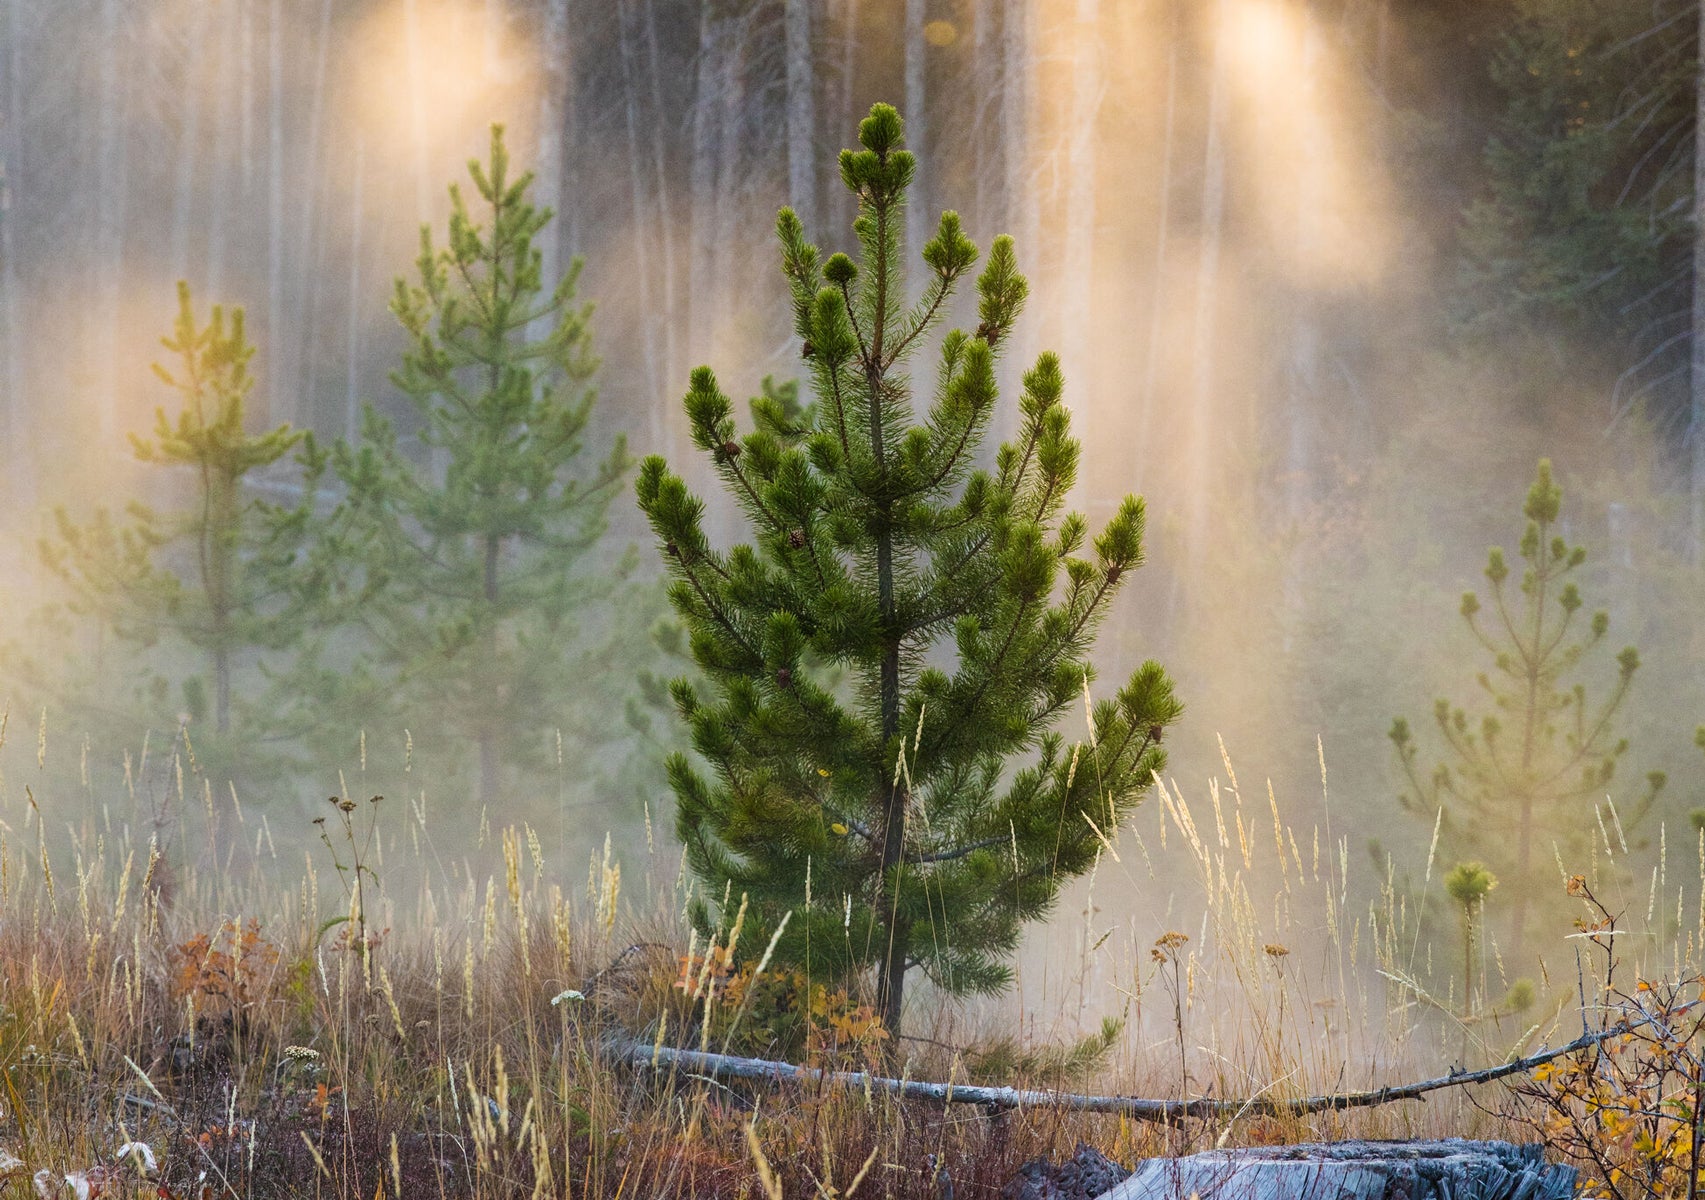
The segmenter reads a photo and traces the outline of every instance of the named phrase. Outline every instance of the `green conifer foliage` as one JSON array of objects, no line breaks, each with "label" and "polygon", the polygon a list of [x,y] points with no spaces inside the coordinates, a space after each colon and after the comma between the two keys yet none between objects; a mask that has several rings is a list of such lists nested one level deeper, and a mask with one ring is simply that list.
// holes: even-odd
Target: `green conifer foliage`
[{"label": "green conifer foliage", "polygon": [[1092,636],[1123,579],[1142,562],[1143,501],[1130,496],[1098,537],[1065,504],[1077,467],[1058,358],[1044,353],[1024,377],[1021,430],[984,471],[974,465],[995,408],[997,355],[1027,296],[1010,237],[996,238],[977,283],[980,323],[977,332],[947,331],[921,411],[907,370],[979,256],[950,211],[921,253],[927,284],[910,307],[901,259],[904,200],[916,166],[895,108],[877,104],[859,127],[860,148],[841,153],[841,179],[856,196],[858,261],[840,252],[823,259],[790,209],[777,218],[783,268],[815,402],[798,437],[777,404],[756,402],[754,431],[737,437],[730,403],[708,366],[694,370],[685,403],[695,441],[750,524],[755,540],[722,551],[703,532],[704,505],[660,457],[647,458],[637,480],[638,499],[659,538],[702,682],[676,681],[672,694],[700,762],[678,753],[668,761],[680,837],[708,895],[750,898],[742,946],[762,947],[780,930],[777,955],[828,977],[874,971],[885,1027],[898,1034],[907,972],[916,967],[950,995],[1003,989],[1023,923],[1046,915],[1063,882],[1087,869],[1163,763],[1162,736],[1181,713],[1165,671],[1150,661],[1113,697],[1100,700],[1076,744],[1053,727],[1090,693]]},{"label": "green conifer foliage", "polygon": [[[1595,826],[1592,817],[1629,745],[1614,721],[1639,668],[1639,655],[1631,645],[1615,656],[1616,674],[1603,701],[1589,705],[1586,684],[1573,679],[1584,659],[1608,635],[1609,615],[1602,610],[1582,619],[1583,599],[1572,577],[1586,560],[1586,551],[1556,532],[1563,497],[1548,460],[1540,460],[1522,510],[1527,523],[1518,549],[1523,562],[1518,596],[1508,586],[1512,570],[1501,547],[1490,550],[1484,574],[1491,587],[1490,618],[1475,592],[1463,594],[1460,611],[1475,639],[1491,658],[1491,668],[1476,677],[1491,706],[1477,719],[1445,698],[1436,701],[1434,718],[1446,754],[1429,776],[1422,776],[1419,746],[1405,718],[1395,718],[1390,732],[1407,785],[1400,803],[1430,821],[1437,820],[1457,849],[1486,860],[1515,889],[1510,945],[1519,945],[1525,932],[1527,899],[1556,884],[1551,841],[1564,845]],[[1642,799],[1619,815],[1630,825],[1649,809],[1665,777],[1652,773]]]},{"label": "green conifer foliage", "polygon": [[602,460],[584,463],[595,395],[589,307],[575,301],[579,263],[552,286],[544,280],[536,238],[553,215],[528,201],[532,173],[514,174],[499,126],[493,130],[488,164],[470,163],[475,200],[453,185],[447,242],[440,248],[424,228],[415,281],[398,280],[391,306],[410,342],[394,381],[413,406],[419,451],[407,452],[394,425],[369,409],[360,445],[335,448],[332,468],[348,490],[328,556],[350,565],[351,602],[344,613],[362,630],[367,659],[355,683],[369,718],[389,707],[424,748],[438,747],[453,759],[475,754],[482,802],[498,797],[507,762],[543,766],[558,730],[573,736],[590,726],[593,707],[611,698],[602,681],[613,678],[589,629],[610,620],[623,566],[586,560],[606,529],[607,511],[631,464],[622,437],[614,437]]},{"label": "green conifer foliage", "polygon": [[[292,577],[312,501],[285,509],[243,493],[247,476],[282,459],[304,436],[284,425],[255,435],[247,431],[247,403],[254,383],[247,366],[255,351],[246,336],[242,309],[213,308],[205,326],[197,321],[188,284],[178,284],[179,312],[171,334],[162,340],[172,365],[154,365],[155,374],[180,398],[175,414],[158,408],[153,437],[131,436],[134,453],[142,463],[184,469],[194,495],[177,511],[161,512],[135,501],[128,507],[128,524],[102,511],[87,525],[78,525],[63,509],[56,512],[57,537],[40,542],[41,558],[73,591],[72,607],[133,644],[185,643],[201,655],[207,675],[184,679],[184,698],[193,720],[208,715],[207,679],[211,681],[211,719],[218,734],[231,732],[235,677],[246,652],[288,645],[299,631],[296,581]],[[311,476],[318,471],[321,457],[309,442],[302,457]]]}]

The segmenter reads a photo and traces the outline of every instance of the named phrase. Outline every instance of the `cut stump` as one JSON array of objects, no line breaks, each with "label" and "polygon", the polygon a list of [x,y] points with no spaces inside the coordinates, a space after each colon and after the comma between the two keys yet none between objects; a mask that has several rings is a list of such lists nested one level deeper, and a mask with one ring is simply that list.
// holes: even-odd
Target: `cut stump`
[{"label": "cut stump", "polygon": [[1568,1200],[1573,1196],[1577,1172],[1573,1167],[1545,1163],[1540,1146],[1455,1139],[1425,1141],[1349,1141],[1215,1151],[1180,1158],[1143,1160],[1129,1178],[1102,1195],[1101,1200],[1307,1200]]}]

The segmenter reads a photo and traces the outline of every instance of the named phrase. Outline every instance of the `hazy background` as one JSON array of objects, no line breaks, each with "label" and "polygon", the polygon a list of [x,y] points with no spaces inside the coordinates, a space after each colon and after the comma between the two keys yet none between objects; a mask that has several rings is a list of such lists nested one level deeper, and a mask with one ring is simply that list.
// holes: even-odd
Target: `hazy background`
[{"label": "hazy background", "polygon": [[[386,306],[393,277],[411,269],[422,221],[442,227],[450,184],[500,121],[558,217],[546,247],[548,271],[584,255],[583,297],[594,302],[602,429],[627,431],[636,453],[685,454],[678,400],[690,366],[707,361],[741,395],[797,366],[769,231],[776,207],[792,202],[824,246],[848,246],[851,206],[832,164],[872,100],[895,101],[922,160],[918,209],[958,208],[977,242],[1011,231],[1033,290],[1010,363],[1058,347],[1085,456],[1078,503],[1101,519],[1132,489],[1150,502],[1150,561],[1102,634],[1103,681],[1155,656],[1173,672],[1188,708],[1170,768],[1187,792],[1224,772],[1215,736],[1224,738],[1252,800],[1269,776],[1290,821],[1324,823],[1316,738],[1330,768],[1332,830],[1373,893],[1387,849],[1417,872],[1430,833],[1399,812],[1387,727],[1398,712],[1427,728],[1435,694],[1471,698],[1479,660],[1455,612],[1492,542],[1517,540],[1521,498],[1539,455],[1558,461],[1568,536],[1590,548],[1587,604],[1612,608],[1614,648],[1632,640],[1648,661],[1627,712],[1629,779],[1667,767],[1672,821],[1703,800],[1691,730],[1705,716],[1700,591],[1687,524],[1685,382],[1659,380],[1628,404],[1629,347],[1609,332],[1534,324],[1489,337],[1468,318],[1509,298],[1464,281],[1463,215],[1486,188],[1486,147],[1507,104],[1489,69],[1516,5],[1475,0],[114,0],[0,0],[0,410],[4,439],[1,611],[16,637],[48,595],[32,551],[48,510],[171,496],[174,483],[133,464],[125,441],[166,398],[149,371],[183,277],[202,300],[244,305],[259,352],[258,418],[347,437],[364,401],[408,418],[387,378],[404,344]],[[623,845],[642,845],[643,804],[627,793],[575,808],[516,803],[556,846],[583,858],[612,828]],[[1088,930],[1117,925],[1143,946],[1166,921],[1168,885],[1133,859],[1099,879]],[[95,744],[50,705],[45,755],[99,803],[122,794],[127,746]],[[272,832],[299,824],[359,761],[357,730],[346,757],[266,795]],[[415,779],[442,821],[478,828],[464,794]],[[11,684],[12,737],[28,742],[47,700]],[[398,731],[370,731],[369,771],[400,770]],[[611,537],[651,550],[625,499]],[[36,652],[69,660],[91,652],[74,631]],[[1688,45],[1693,26],[1673,25],[1662,44]],[[660,839],[670,801],[648,797]]]}]

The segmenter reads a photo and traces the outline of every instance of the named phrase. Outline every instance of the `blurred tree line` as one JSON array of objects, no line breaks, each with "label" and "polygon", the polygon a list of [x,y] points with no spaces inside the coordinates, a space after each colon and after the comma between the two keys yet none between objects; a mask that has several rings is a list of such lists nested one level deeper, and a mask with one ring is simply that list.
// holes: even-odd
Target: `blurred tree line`
[{"label": "blurred tree line", "polygon": [[[244,312],[215,305],[203,321],[186,283],[156,373],[172,400],[157,410],[153,436],[130,438],[139,463],[183,472],[178,507],[162,509],[136,501],[80,522],[61,507],[38,552],[68,597],[42,615],[45,623],[93,625],[101,652],[88,662],[57,660],[58,642],[14,641],[9,661],[16,678],[116,744],[133,745],[144,729],[176,729],[175,752],[217,777],[262,787],[295,769],[351,762],[370,732],[432,767],[437,784],[462,782],[484,807],[503,799],[522,806],[556,794],[568,769],[578,790],[615,784],[628,759],[619,713],[630,703],[659,600],[629,580],[633,558],[604,543],[611,503],[623,492],[632,461],[619,434],[598,454],[587,447],[595,400],[590,307],[575,296],[580,264],[547,278],[538,241],[554,216],[530,201],[534,175],[512,168],[501,128],[493,129],[487,162],[470,164],[473,195],[454,185],[446,239],[423,227],[414,279],[398,279],[390,307],[409,338],[393,381],[416,409],[424,455],[406,455],[391,422],[370,408],[357,438],[326,445],[286,424],[254,434],[252,356]],[[273,503],[254,483],[293,453],[299,481],[292,503]]]},{"label": "blurred tree line", "polygon": [[[669,399],[694,362],[738,362],[737,390],[800,373],[795,353],[770,333],[790,311],[785,289],[745,265],[773,254],[739,218],[790,201],[808,221],[844,225],[852,213],[823,151],[873,98],[901,101],[911,138],[932,162],[914,217],[951,195],[971,231],[1014,234],[1039,302],[1015,360],[1047,344],[1064,350],[1087,449],[1079,486],[1097,518],[1134,487],[1154,498],[1153,564],[1128,597],[1196,704],[1205,739],[1256,709],[1287,731],[1339,731],[1351,790],[1390,791],[1379,714],[1413,710],[1414,691],[1447,684],[1440,644],[1417,636],[1416,596],[1453,593],[1457,545],[1485,543],[1538,454],[1551,453],[1578,504],[1567,518],[1622,633],[1652,653],[1627,711],[1636,729],[1652,716],[1646,690],[1681,710],[1704,698],[1691,677],[1696,420],[1693,355],[1698,12],[1682,0],[1605,5],[1579,0],[1135,0],[1132,4],[957,0],[378,0],[178,6],[110,0],[12,0],[0,6],[0,405],[12,512],[67,510],[118,571],[154,537],[188,548],[179,476],[134,466],[125,439],[157,401],[134,382],[159,330],[159,298],[184,277],[201,297],[241,300],[259,346],[247,431],[284,424],[316,434],[315,523],[346,498],[345,468],[403,515],[414,501],[408,474],[447,468],[419,399],[388,381],[415,343],[374,287],[412,253],[416,229],[450,221],[439,184],[503,116],[518,158],[536,166],[535,201],[559,214],[535,236],[543,278],[554,283],[584,254],[583,291],[599,299],[600,408],[584,432],[587,460],[606,461],[623,429],[635,450],[682,460],[691,435]],[[347,745],[399,679],[432,686],[400,666],[413,632],[374,606],[352,623],[327,621],[270,590],[262,601],[316,642],[313,713],[296,713],[281,739],[317,726]],[[1284,266],[1300,248],[1354,242],[1315,201],[1389,190],[1393,266],[1374,280],[1324,285]],[[288,543],[303,502],[305,442],[245,474],[243,521]],[[1311,96],[1355,160],[1337,185],[1304,140],[1282,138],[1286,106]],[[200,697],[178,677],[153,704],[216,727],[219,671],[209,666]],[[74,674],[122,643],[112,614],[85,639],[40,643]],[[346,536],[369,556],[327,591],[401,577],[376,527]],[[92,510],[122,484],[162,513],[150,532]],[[724,541],[735,517],[700,473],[710,535]],[[608,548],[639,531],[616,505]],[[1463,415],[1482,415],[1497,436],[1462,437]],[[1123,654],[1124,609],[1109,622],[1110,654]],[[1260,145],[1281,147],[1278,171],[1262,166]],[[454,636],[490,645],[474,620]]]}]

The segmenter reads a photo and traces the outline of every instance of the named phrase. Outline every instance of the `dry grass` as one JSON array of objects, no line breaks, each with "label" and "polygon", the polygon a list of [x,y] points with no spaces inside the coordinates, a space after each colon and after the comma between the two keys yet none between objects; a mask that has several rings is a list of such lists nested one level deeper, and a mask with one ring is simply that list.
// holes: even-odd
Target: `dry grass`
[{"label": "dry grass", "polygon": [[[320,825],[286,832],[184,770],[175,773],[171,838],[130,797],[70,805],[9,783],[0,819],[0,1147],[56,1174],[94,1164],[132,1138],[154,1145],[174,1196],[759,1197],[928,1196],[978,1197],[995,1196],[1020,1162],[1088,1140],[1119,1160],[1213,1145],[1359,1136],[1524,1136],[1498,1088],[1365,1112],[1163,1128],[1045,1108],[992,1116],[809,1087],[749,1092],[694,1078],[665,1079],[619,1066],[608,1047],[615,1034],[738,1049],[742,1011],[679,923],[688,882],[661,848],[624,876],[607,850],[576,885],[526,825],[480,832],[466,856],[445,854],[421,801],[360,799],[325,805]],[[1284,1097],[1385,1083],[1493,1061],[1579,1028],[1573,969],[1521,1018],[1463,998],[1455,927],[1443,918],[1436,950],[1416,919],[1423,893],[1440,889],[1438,864],[1417,865],[1416,895],[1387,879],[1351,878],[1349,842],[1329,826],[1292,827],[1267,789],[1244,797],[1228,759],[1221,779],[1193,798],[1168,780],[1132,826],[1111,832],[1095,877],[1084,888],[1076,979],[1056,988],[1051,1012],[993,1017],[941,1004],[917,1014],[922,1036],[900,1047],[913,1077],[967,1078],[975,1063],[1057,1073],[1033,1043],[1075,1033],[1068,997],[1090,1018],[1123,1017],[1124,1033],[1084,1087],[1138,1094]],[[1671,882],[1667,834],[1657,851],[1636,971],[1679,974],[1698,951],[1687,883]],[[1100,930],[1093,897],[1122,876],[1129,887],[1168,890],[1169,929]],[[1486,944],[1466,981],[1480,996],[1502,994],[1498,947]],[[1593,869],[1601,895],[1629,876],[1609,828]],[[0,1179],[0,1196],[29,1194],[23,1171]]]}]

